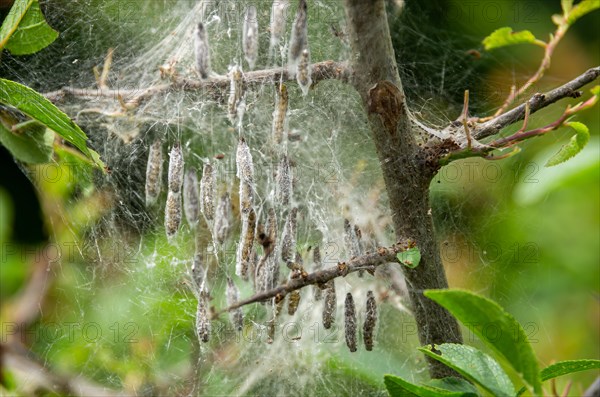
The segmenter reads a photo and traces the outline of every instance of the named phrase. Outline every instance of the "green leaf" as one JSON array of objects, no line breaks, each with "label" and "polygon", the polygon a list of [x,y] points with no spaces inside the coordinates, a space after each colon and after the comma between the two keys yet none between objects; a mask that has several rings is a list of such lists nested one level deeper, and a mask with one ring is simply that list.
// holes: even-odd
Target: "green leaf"
[{"label": "green leaf", "polygon": [[590,359],[584,359],[580,360],[575,360],[561,361],[551,365],[545,368],[541,371],[541,377],[542,381],[544,381],[564,375],[576,372],[600,368],[600,360]]},{"label": "green leaf", "polygon": [[561,0],[561,5],[563,12],[563,14],[567,15],[570,11],[572,9],[573,1],[574,0]]},{"label": "green leaf", "polygon": [[459,344],[443,344],[439,345],[435,345],[435,350],[439,351],[439,354],[435,353],[431,347],[423,347],[418,350],[452,368],[465,377],[484,388],[495,396],[514,396],[515,392],[514,387],[508,376],[497,362],[488,355],[473,347]]},{"label": "green leaf", "polygon": [[592,11],[600,8],[600,1],[596,0],[583,0],[575,5],[570,11],[567,15],[566,22],[570,25],[574,23],[578,19]]},{"label": "green leaf", "polygon": [[489,51],[489,50],[506,46],[527,43],[537,43],[537,39],[530,31],[526,30],[518,32],[513,32],[511,27],[504,27],[498,29],[485,38],[483,42],[485,49]]},{"label": "green leaf", "polygon": [[40,94],[28,87],[22,85],[18,83],[0,78],[0,102],[12,106],[51,129],[76,147],[95,162],[97,166],[102,167],[100,163],[94,159],[92,154],[86,145],[87,136],[68,116],[61,111],[47,99]]},{"label": "green leaf", "polygon": [[452,290],[428,290],[423,294],[445,308],[454,316],[464,324],[488,346],[495,352],[505,358],[510,364],[534,390],[537,394],[541,394],[541,384],[537,361],[532,348],[522,327],[510,314],[505,311],[495,302],[467,291],[454,289]]},{"label": "green leaf", "polygon": [[3,367],[0,367],[0,380],[3,380],[0,383],[6,390],[11,391],[15,390],[17,387],[17,382],[12,372],[8,371],[8,370],[5,366],[1,366]]},{"label": "green leaf", "polygon": [[410,268],[416,268],[419,264],[421,257],[420,251],[418,247],[414,247],[407,250],[397,254],[397,258],[399,262]]},{"label": "green leaf", "polygon": [[14,132],[7,128],[4,123],[0,123],[0,143],[7,148],[16,159],[28,163],[36,164],[49,162],[52,156],[53,150],[54,132],[39,124],[30,126],[22,131]]},{"label": "green leaf", "polygon": [[475,386],[474,386],[469,382],[465,380],[460,378],[450,377],[439,379],[432,379],[426,383],[426,385],[443,389],[451,391],[456,391],[461,392],[468,393],[473,396],[479,396],[478,392]]},{"label": "green leaf", "polygon": [[563,124],[572,128],[576,131],[576,134],[572,136],[569,142],[561,147],[559,151],[546,162],[545,166],[548,167],[557,165],[564,162],[578,154],[586,145],[590,138],[589,128],[584,124],[580,122],[568,122]]},{"label": "green leaf", "polygon": [[17,29],[19,24],[24,17],[34,0],[16,0],[10,10],[8,14],[4,20],[0,29],[0,50],[2,50],[5,46],[12,35]]},{"label": "green leaf", "polygon": [[475,397],[478,395],[471,392],[454,391],[426,385],[416,385],[396,376],[390,375],[384,375],[384,382],[391,397],[469,397]]},{"label": "green leaf", "polygon": [[16,0],[0,28],[0,50],[5,47],[12,53],[16,55],[21,55],[34,53],[44,48],[50,44],[58,37],[58,33],[47,24],[39,6],[38,0]]}]

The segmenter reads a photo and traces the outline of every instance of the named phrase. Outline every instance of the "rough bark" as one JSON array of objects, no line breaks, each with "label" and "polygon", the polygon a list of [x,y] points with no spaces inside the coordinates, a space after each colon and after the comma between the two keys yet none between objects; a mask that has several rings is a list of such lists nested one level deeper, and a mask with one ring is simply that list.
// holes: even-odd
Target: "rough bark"
[{"label": "rough bark", "polygon": [[[416,269],[403,268],[409,288],[409,293],[421,344],[461,343],[462,339],[457,322],[447,311],[423,295],[423,290],[444,288],[448,286],[434,233],[433,223],[429,212],[428,189],[434,171],[427,168],[422,151],[415,141],[398,71],[389,31],[384,0],[345,0],[345,6],[352,52],[351,65],[352,72],[351,83],[359,93],[367,113],[371,131],[381,165],[389,200],[396,235],[398,239],[408,237],[415,240],[421,251],[422,260]],[[429,364],[432,377],[443,377],[454,373],[439,362],[431,360]]]}]

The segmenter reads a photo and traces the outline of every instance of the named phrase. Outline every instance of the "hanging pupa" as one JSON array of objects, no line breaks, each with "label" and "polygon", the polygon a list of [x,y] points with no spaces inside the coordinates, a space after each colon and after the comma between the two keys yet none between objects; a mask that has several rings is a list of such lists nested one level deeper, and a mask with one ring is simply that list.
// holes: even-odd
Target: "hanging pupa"
[{"label": "hanging pupa", "polygon": [[270,42],[270,53],[273,54],[280,42],[285,30],[286,18],[287,10],[289,6],[289,0],[274,0],[272,4],[270,23],[270,31],[271,35]]},{"label": "hanging pupa", "polygon": [[242,217],[242,231],[240,237],[240,242],[238,246],[236,258],[236,274],[244,280],[248,280],[248,273],[253,254],[253,246],[256,224],[256,216],[254,210],[251,209],[248,215]]},{"label": "hanging pupa", "polygon": [[[313,271],[316,272],[321,270],[323,266],[322,265],[322,261],[321,257],[320,248],[319,246],[316,246],[313,251],[313,260],[314,264]],[[315,301],[318,301],[322,299],[322,290],[320,286],[316,284],[313,288],[313,297]]]},{"label": "hanging pupa", "polygon": [[192,280],[194,284],[197,291],[200,291],[204,282],[205,274],[205,270],[204,270],[202,253],[197,251],[194,255],[192,262],[191,271]]},{"label": "hanging pupa", "polygon": [[345,340],[350,352],[357,352],[357,335],[356,314],[354,301],[351,293],[347,293],[345,301]]},{"label": "hanging pupa", "polygon": [[165,206],[165,220],[164,224],[167,238],[170,240],[175,237],[177,233],[181,223],[182,214],[181,203],[181,194],[169,191],[167,195],[167,198]]},{"label": "hanging pupa", "polygon": [[293,189],[292,182],[292,176],[291,171],[290,162],[287,155],[283,155],[279,163],[277,172],[276,181],[276,199],[279,204],[285,208],[286,208],[291,204],[292,190]]},{"label": "hanging pupa", "polygon": [[146,205],[149,206],[155,203],[162,189],[162,176],[163,164],[162,143],[157,139],[150,147],[148,157],[146,173],[145,196]]},{"label": "hanging pupa", "polygon": [[250,70],[254,69],[255,64],[258,57],[259,42],[258,38],[259,29],[258,24],[257,11],[255,6],[249,6],[246,10],[243,26],[242,43],[245,58],[249,65]]},{"label": "hanging pupa", "polygon": [[201,77],[201,78],[205,79],[209,77],[210,71],[210,50],[208,40],[208,36],[204,26],[202,23],[198,23],[194,31],[194,45],[196,60],[196,69]]},{"label": "hanging pupa", "polygon": [[241,121],[244,110],[243,98],[244,94],[243,79],[243,74],[242,69],[236,65],[231,68],[229,75],[230,75],[230,89],[228,101],[228,117],[231,123],[235,125],[237,121]]},{"label": "hanging pupa", "polygon": [[216,187],[216,173],[213,167],[210,163],[206,163],[203,167],[203,172],[200,185],[200,196],[201,194],[200,208],[203,214],[207,221],[212,221],[214,217],[214,202]]},{"label": "hanging pupa", "polygon": [[298,62],[296,78],[304,96],[306,96],[312,83],[312,79],[311,75],[312,73],[312,69],[310,63],[310,55],[309,51],[306,47],[302,52],[300,59]]},{"label": "hanging pupa", "polygon": [[[239,295],[239,290],[230,277],[227,277],[227,286],[226,293],[227,303],[229,307],[237,303]],[[230,312],[231,321],[237,330],[241,331],[243,327],[243,313],[241,308],[238,308],[231,311]]]},{"label": "hanging pupa", "polygon": [[186,170],[184,175],[183,192],[183,198],[184,212],[188,223],[191,227],[195,227],[199,218],[200,206],[198,190],[198,182],[197,175],[195,170]]},{"label": "hanging pupa", "polygon": [[209,316],[208,302],[207,295],[208,295],[206,291],[202,290],[199,295],[198,302],[196,320],[196,328],[199,340],[204,343],[208,343],[210,336],[210,330],[211,328]]},{"label": "hanging pupa", "polygon": [[377,320],[377,312],[376,301],[374,295],[372,291],[367,291],[366,311],[365,318],[363,326],[363,336],[365,347],[367,351],[372,351],[374,342],[374,332]]},{"label": "hanging pupa", "polygon": [[215,219],[213,231],[213,234],[219,244],[223,244],[229,233],[231,222],[231,201],[230,197],[228,193],[224,193],[220,198],[216,210]]},{"label": "hanging pupa", "polygon": [[337,303],[336,296],[336,292],[334,280],[331,280],[326,283],[324,291],[324,303],[322,315],[323,325],[325,329],[329,329],[335,320]]},{"label": "hanging pupa", "polygon": [[[293,265],[288,261],[288,267],[292,266],[291,267],[290,279],[299,278],[304,272],[302,260],[301,256],[297,251]],[[288,315],[294,315],[299,305],[301,297],[300,290],[295,290],[290,292],[288,300]]]},{"label": "hanging pupa", "polygon": [[300,0],[298,8],[292,28],[292,32],[289,47],[288,62],[289,72],[292,78],[295,76],[297,65],[303,50],[307,47],[307,5],[306,0]]},{"label": "hanging pupa", "polygon": [[282,237],[280,250],[281,252],[281,259],[286,262],[293,260],[296,249],[297,210],[297,208],[292,208],[285,223],[283,232]]},{"label": "hanging pupa", "polygon": [[183,184],[184,172],[184,162],[183,155],[181,147],[179,142],[172,147],[169,157],[168,178],[168,188],[170,192],[176,193],[180,192]]},{"label": "hanging pupa", "polygon": [[284,135],[286,131],[286,127],[288,107],[288,93],[286,85],[282,83],[277,91],[277,97],[276,106],[273,115],[272,137],[275,144],[279,145],[282,143]]}]

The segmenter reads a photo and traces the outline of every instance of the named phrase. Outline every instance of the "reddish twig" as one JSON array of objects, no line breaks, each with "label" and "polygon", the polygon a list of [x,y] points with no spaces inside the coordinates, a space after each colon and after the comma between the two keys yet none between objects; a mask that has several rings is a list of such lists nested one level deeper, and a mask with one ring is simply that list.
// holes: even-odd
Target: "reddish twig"
[{"label": "reddish twig", "polygon": [[[589,70],[574,79],[559,87],[544,94],[535,94],[528,100],[530,115],[554,103],[563,98],[577,98],[582,95],[579,89],[600,77],[600,65]],[[488,121],[479,124],[471,129],[472,136],[476,139],[480,139],[498,134],[504,128],[521,120],[525,117],[526,104],[525,103],[513,109]]]}]

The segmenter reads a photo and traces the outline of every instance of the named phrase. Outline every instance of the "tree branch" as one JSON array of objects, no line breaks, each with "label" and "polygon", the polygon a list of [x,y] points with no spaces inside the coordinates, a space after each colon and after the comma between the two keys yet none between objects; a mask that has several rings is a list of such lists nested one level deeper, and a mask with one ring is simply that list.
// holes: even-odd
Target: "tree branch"
[{"label": "tree branch", "polygon": [[16,342],[0,344],[0,359],[2,366],[15,375],[18,380],[21,381],[21,385],[27,389],[31,388],[31,395],[38,394],[39,390],[44,390],[61,395],[84,396],[94,397],[99,396],[125,396],[126,394],[122,391],[114,390],[93,382],[78,375],[73,375],[57,374],[41,363],[27,348]]},{"label": "tree branch", "polygon": [[[569,97],[574,98],[581,96],[579,89],[600,77],[600,65],[588,70],[576,78],[561,86],[544,94],[534,94],[528,101],[531,114],[556,102],[561,99]],[[498,134],[503,128],[523,119],[525,115],[525,103],[495,118],[475,126],[471,131],[472,135],[477,139],[481,139],[490,136]]]},{"label": "tree branch", "polygon": [[[445,152],[437,148],[454,141],[454,137],[440,143],[436,143],[430,150],[439,153],[439,165],[445,165],[456,160],[472,157],[482,157],[496,160],[508,157],[518,152],[518,150],[508,154],[492,157],[485,157],[492,151],[511,146],[521,141],[545,134],[562,126],[569,117],[578,112],[594,106],[598,100],[598,96],[594,95],[584,102],[580,103],[573,107],[569,105],[560,117],[548,125],[530,130],[526,130],[531,113],[541,109],[563,98],[570,97],[578,98],[583,93],[576,90],[600,77],[600,66],[591,69],[569,82],[545,94],[536,94],[528,101],[510,111],[487,122],[476,124],[472,118],[472,128],[471,132],[475,132],[479,138],[495,135],[503,128],[524,119],[524,123],[520,130],[510,136],[500,137],[485,145],[480,144],[472,148],[457,145],[451,150]],[[459,132],[461,128],[459,121],[465,121],[459,118],[443,131],[450,136]]]},{"label": "tree branch", "polygon": [[[423,290],[448,288],[448,284],[435,237],[432,219],[429,213],[429,187],[434,170],[427,168],[424,152],[417,144],[406,104],[389,30],[384,0],[345,0],[345,7],[348,24],[349,38],[353,56],[351,60],[352,76],[351,83],[360,95],[367,114],[372,135],[380,162],[388,196],[396,237],[407,236],[414,238],[421,252],[421,261],[417,268],[402,267],[409,289],[409,294],[421,344],[460,343],[462,339],[457,321],[443,308],[423,295]],[[446,366],[434,360],[428,360],[432,377],[439,378],[457,374]]]},{"label": "tree branch", "polygon": [[[117,100],[121,98],[126,105],[135,107],[148,98],[169,92],[178,90],[194,92],[204,90],[228,90],[230,85],[230,79],[227,75],[221,76],[215,76],[202,80],[196,80],[184,78],[174,75],[169,83],[160,84],[152,87],[128,89],[110,89],[106,88],[86,89],[67,87],[43,94],[46,98],[53,102],[59,102],[68,97],[76,97],[88,99],[103,97]],[[313,85],[323,80],[336,79],[344,81],[348,79],[350,72],[346,63],[330,61],[323,61],[312,65],[312,77]],[[270,83],[294,80],[289,74],[287,67],[252,71],[244,73],[244,86],[248,87]]]},{"label": "tree branch", "polygon": [[238,302],[226,308],[212,314],[212,319],[216,318],[222,314],[249,304],[265,301],[278,296],[282,298],[289,293],[307,286],[316,284],[322,285],[333,279],[340,277],[344,277],[349,274],[361,270],[374,271],[377,266],[392,262],[398,262],[396,255],[399,253],[415,246],[414,242],[408,239],[404,239],[393,246],[389,248],[379,247],[375,253],[368,253],[359,257],[355,257],[346,262],[340,262],[335,266],[304,275],[290,280],[286,283],[270,290],[258,293],[244,300]]}]

